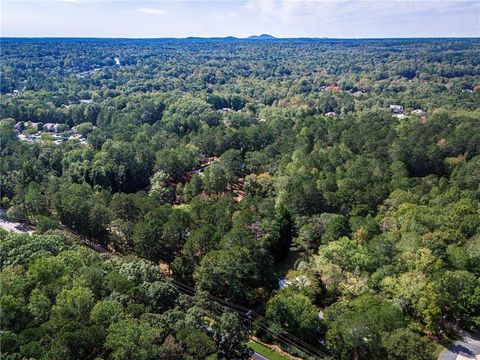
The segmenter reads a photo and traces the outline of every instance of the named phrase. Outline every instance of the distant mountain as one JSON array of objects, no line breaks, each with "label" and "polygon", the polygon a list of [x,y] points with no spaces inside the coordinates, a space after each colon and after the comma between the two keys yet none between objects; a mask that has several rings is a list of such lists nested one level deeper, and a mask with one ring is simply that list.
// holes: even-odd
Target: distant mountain
[{"label": "distant mountain", "polygon": [[268,34],[262,34],[260,35],[253,35],[248,37],[247,39],[254,40],[270,40],[277,39],[273,36]]}]

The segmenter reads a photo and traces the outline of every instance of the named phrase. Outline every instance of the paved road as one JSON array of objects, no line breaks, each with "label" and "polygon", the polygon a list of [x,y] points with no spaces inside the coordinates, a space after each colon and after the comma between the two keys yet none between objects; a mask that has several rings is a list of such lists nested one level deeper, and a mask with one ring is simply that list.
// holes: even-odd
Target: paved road
[{"label": "paved road", "polygon": [[444,351],[440,355],[438,359],[439,360],[480,360],[480,339],[472,337],[472,335],[465,332],[461,332],[462,339],[457,341],[450,346]]},{"label": "paved road", "polygon": [[10,232],[21,233],[27,233],[31,234],[31,230],[30,232],[26,227],[19,223],[13,222],[8,221],[0,218],[0,227]]},{"label": "paved road", "polygon": [[269,359],[257,353],[255,353],[252,355],[252,359],[255,360],[267,360]]}]

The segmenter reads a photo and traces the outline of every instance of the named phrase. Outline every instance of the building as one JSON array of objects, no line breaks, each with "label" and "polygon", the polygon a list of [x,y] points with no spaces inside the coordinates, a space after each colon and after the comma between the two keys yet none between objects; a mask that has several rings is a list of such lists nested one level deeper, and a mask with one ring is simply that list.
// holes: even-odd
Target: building
[{"label": "building", "polygon": [[336,116],[336,113],[334,112],[329,112],[325,114],[325,116],[330,117]]},{"label": "building", "polygon": [[390,107],[389,107],[391,111],[393,111],[394,114],[399,114],[403,113],[404,109],[405,108],[401,105],[390,105]]},{"label": "building", "polygon": [[48,132],[53,132],[58,133],[60,129],[60,124],[52,123],[45,123],[43,126],[43,131]]},{"label": "building", "polygon": [[417,115],[422,117],[426,115],[426,112],[424,110],[420,109],[416,109],[412,111],[413,116],[414,115]]},{"label": "building", "polygon": [[404,114],[394,114],[391,116],[395,117],[400,120],[407,119],[405,118],[409,117]]},{"label": "building", "polygon": [[45,123],[43,126],[43,131],[48,132],[54,132],[54,128],[55,124],[53,123]]},{"label": "building", "polygon": [[328,85],[330,86],[326,86],[325,89],[326,91],[337,92],[341,92],[341,88],[337,85]]}]

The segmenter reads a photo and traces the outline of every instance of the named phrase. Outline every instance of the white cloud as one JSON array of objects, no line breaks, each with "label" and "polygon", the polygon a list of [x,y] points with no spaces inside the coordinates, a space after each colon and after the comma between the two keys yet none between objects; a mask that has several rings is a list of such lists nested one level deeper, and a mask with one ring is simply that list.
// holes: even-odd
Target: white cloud
[{"label": "white cloud", "polygon": [[[360,29],[367,28],[368,22],[380,21],[397,23],[409,20],[413,17],[420,19],[446,17],[456,11],[466,12],[461,8],[479,4],[478,0],[389,0],[385,1],[373,0],[246,0],[243,7],[244,11],[256,16],[266,24],[277,24],[283,27],[296,28],[324,29],[328,30],[328,26],[347,29],[355,23]],[[472,9],[478,13],[479,9]]]},{"label": "white cloud", "polygon": [[214,11],[210,13],[210,16],[212,20],[221,21],[226,21],[234,19],[239,18],[239,14],[237,12],[229,11]]},{"label": "white cloud", "polygon": [[163,9],[153,8],[139,8],[135,10],[138,12],[150,15],[161,16],[165,15],[167,12],[167,11]]}]

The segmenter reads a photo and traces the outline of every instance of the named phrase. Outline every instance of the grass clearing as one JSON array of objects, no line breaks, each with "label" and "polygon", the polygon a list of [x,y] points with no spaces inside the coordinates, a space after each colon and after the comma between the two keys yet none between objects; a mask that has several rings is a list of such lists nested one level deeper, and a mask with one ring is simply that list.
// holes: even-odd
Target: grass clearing
[{"label": "grass clearing", "polygon": [[261,355],[270,360],[289,360],[288,358],[279,353],[274,351],[263,345],[254,341],[249,341],[247,345],[250,348],[257,353]]}]

